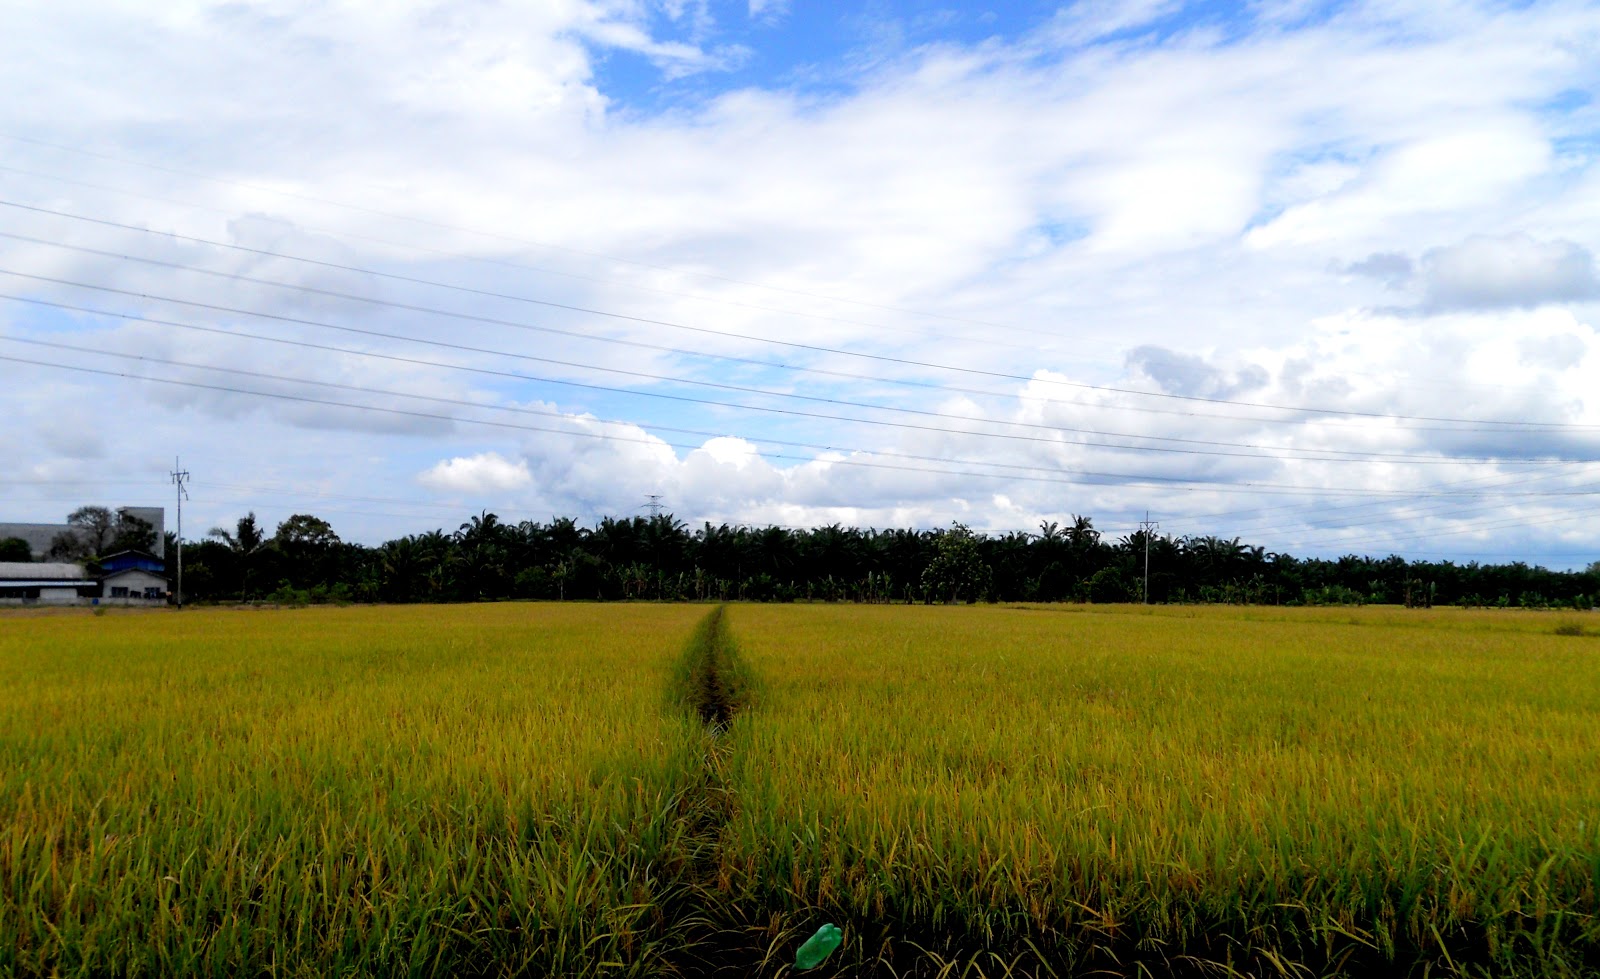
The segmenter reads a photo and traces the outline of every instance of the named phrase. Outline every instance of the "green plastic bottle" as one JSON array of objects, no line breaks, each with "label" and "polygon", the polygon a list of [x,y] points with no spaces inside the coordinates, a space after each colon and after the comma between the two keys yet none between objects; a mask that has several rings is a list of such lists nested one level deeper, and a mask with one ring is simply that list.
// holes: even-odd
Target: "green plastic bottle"
[{"label": "green plastic bottle", "polygon": [[795,967],[797,971],[809,970],[818,966],[842,943],[843,937],[842,931],[832,923],[824,925],[797,950]]}]

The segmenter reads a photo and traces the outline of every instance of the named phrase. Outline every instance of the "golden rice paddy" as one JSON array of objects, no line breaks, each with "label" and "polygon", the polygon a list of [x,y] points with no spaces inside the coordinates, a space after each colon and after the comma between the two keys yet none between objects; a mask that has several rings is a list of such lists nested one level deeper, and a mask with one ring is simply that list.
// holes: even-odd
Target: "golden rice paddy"
[{"label": "golden rice paddy", "polygon": [[[1600,640],[1539,613],[1327,609],[735,605],[711,621],[706,605],[498,605],[120,614],[0,615],[0,975],[575,975],[787,972],[795,945],[824,921],[843,926],[846,942],[821,973],[901,975],[1246,974],[1593,975],[1600,960]],[[732,720],[696,701],[735,698]]]}]

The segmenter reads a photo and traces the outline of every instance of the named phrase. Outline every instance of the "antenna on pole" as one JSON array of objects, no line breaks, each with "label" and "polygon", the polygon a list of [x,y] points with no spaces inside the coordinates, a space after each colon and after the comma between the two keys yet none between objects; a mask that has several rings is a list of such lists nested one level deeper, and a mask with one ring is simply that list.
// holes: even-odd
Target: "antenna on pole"
[{"label": "antenna on pole", "polygon": [[1144,551],[1144,569],[1143,598],[1144,604],[1150,604],[1149,585],[1149,549],[1151,532],[1159,528],[1159,522],[1154,522],[1149,519],[1148,509],[1145,513],[1145,519],[1140,522],[1140,529],[1143,535]]},{"label": "antenna on pole", "polygon": [[176,528],[176,603],[180,611],[183,606],[182,571],[182,549],[183,545],[182,524],[182,503],[188,496],[184,484],[190,477],[189,472],[182,470],[180,460],[175,455],[175,465],[170,477],[176,488],[177,515]]},{"label": "antenna on pole", "polygon": [[648,502],[641,507],[650,511],[652,518],[659,516],[665,505],[662,501],[663,498],[661,494],[648,494],[647,497]]}]

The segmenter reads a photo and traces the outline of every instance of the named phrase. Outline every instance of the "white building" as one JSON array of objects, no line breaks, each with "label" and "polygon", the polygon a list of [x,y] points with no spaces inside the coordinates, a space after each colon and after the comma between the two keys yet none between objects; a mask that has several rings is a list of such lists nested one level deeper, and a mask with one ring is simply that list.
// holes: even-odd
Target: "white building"
[{"label": "white building", "polygon": [[165,605],[169,597],[169,583],[164,572],[164,562],[147,552],[126,551],[101,559],[99,575],[91,577],[84,566],[67,563],[22,563],[0,562],[0,605],[116,605],[139,606]]},{"label": "white building", "polygon": [[100,584],[88,576],[84,567],[75,564],[0,562],[0,605],[62,605],[85,604],[100,594]]},{"label": "white building", "polygon": [[101,580],[100,603],[140,605],[147,604],[166,604],[169,585],[166,579],[147,570],[136,568],[129,568],[104,575]]},{"label": "white building", "polygon": [[99,581],[102,587],[98,593],[100,603],[136,605],[165,604],[168,598],[169,584],[165,574],[165,562],[150,553],[137,551],[124,551],[101,558]]}]

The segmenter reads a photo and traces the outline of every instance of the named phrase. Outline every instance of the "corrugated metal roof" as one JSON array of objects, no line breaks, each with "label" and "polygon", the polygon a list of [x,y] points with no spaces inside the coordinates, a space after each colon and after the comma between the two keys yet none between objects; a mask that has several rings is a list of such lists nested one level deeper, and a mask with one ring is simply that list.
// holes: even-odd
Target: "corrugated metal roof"
[{"label": "corrugated metal roof", "polygon": [[88,581],[87,571],[80,565],[68,563],[44,563],[0,562],[0,581],[26,580],[31,581],[45,580],[58,581],[66,580],[75,581]]}]

